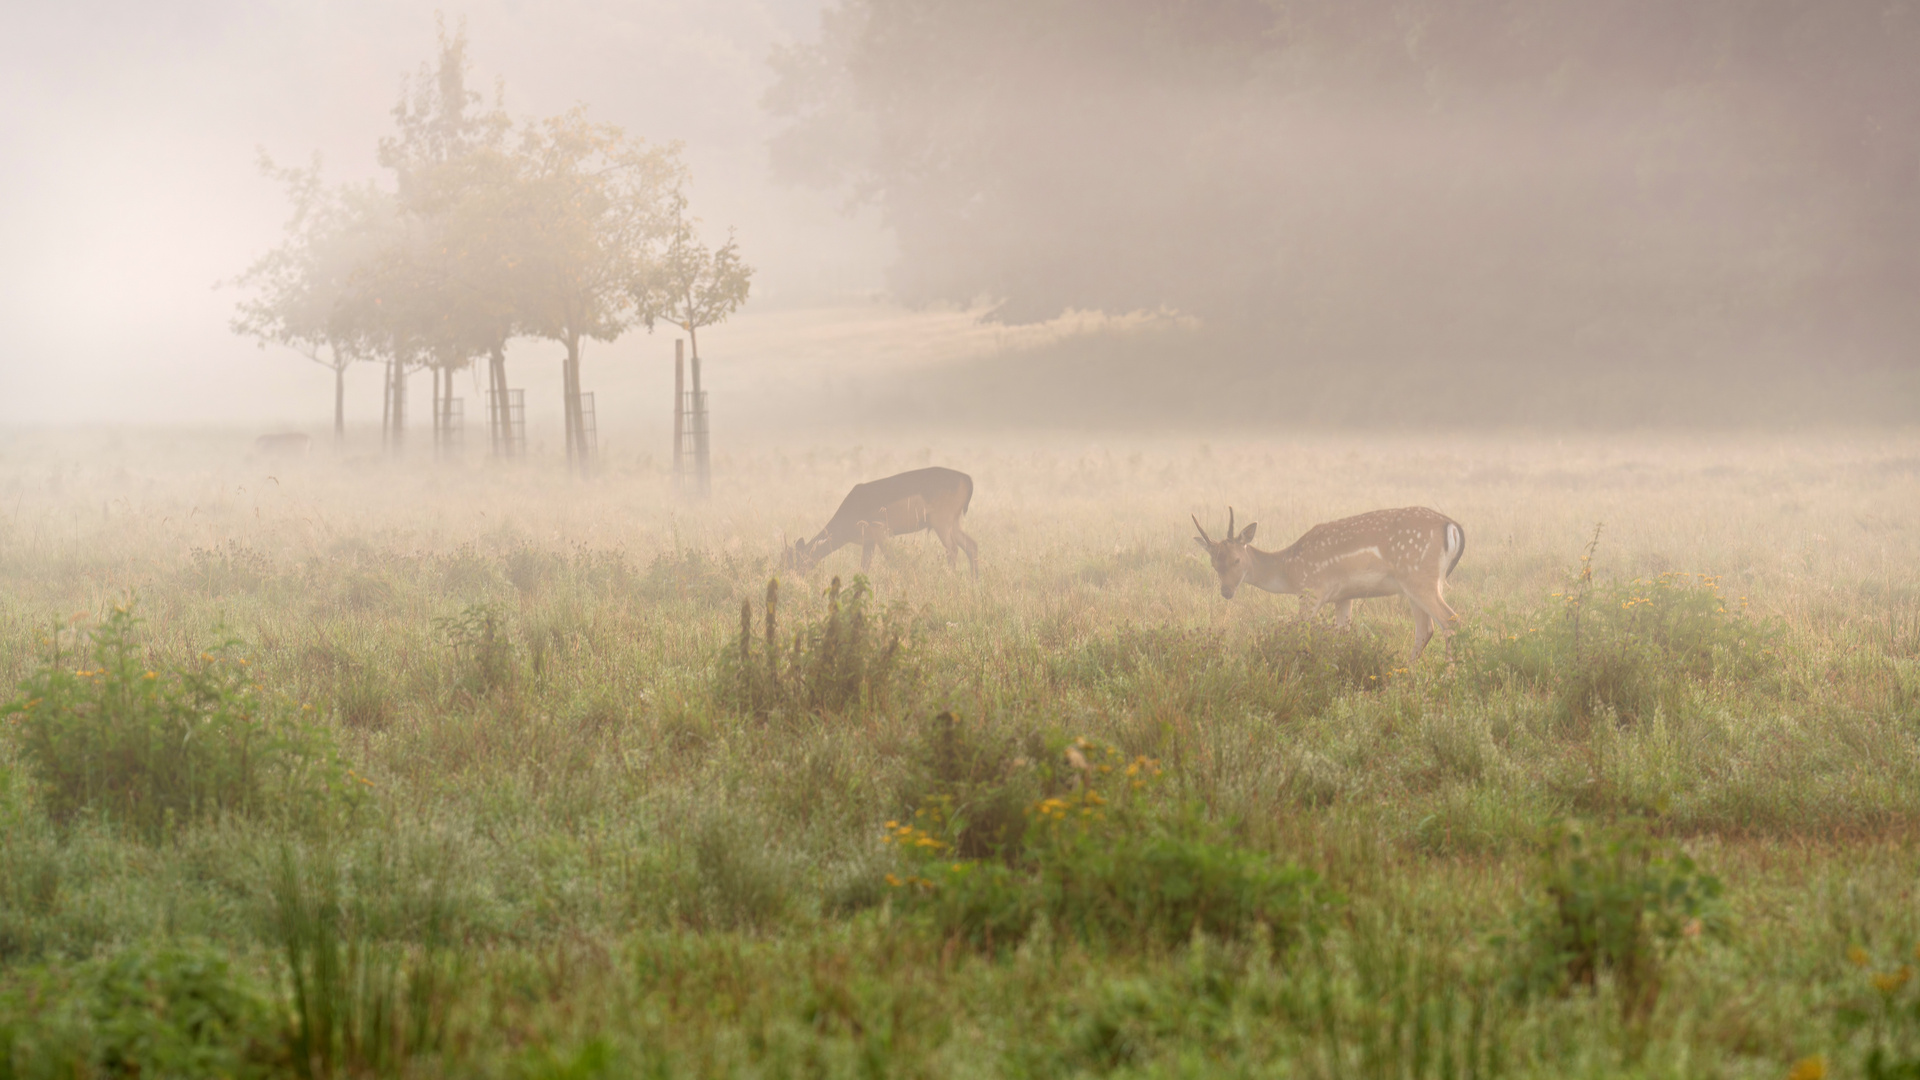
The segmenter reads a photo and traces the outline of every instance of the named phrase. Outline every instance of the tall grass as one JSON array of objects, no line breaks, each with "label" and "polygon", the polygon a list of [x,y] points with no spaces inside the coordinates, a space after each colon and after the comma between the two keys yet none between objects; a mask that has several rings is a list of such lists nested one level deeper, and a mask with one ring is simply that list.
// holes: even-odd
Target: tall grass
[{"label": "tall grass", "polygon": [[[1899,1069],[1913,1057],[1912,982],[1892,987],[1920,935],[1909,892],[1920,871],[1920,681],[1909,576],[1920,560],[1920,451],[1907,436],[1695,439],[1318,439],[1247,442],[1046,440],[937,454],[975,475],[981,583],[947,572],[936,548],[904,539],[864,582],[843,562],[767,587],[778,532],[817,525],[853,482],[925,462],[923,443],[748,455],[717,471],[712,505],[674,504],[665,476],[627,460],[593,483],[553,485],[539,468],[308,466],[264,482],[197,450],[102,461],[8,444],[0,473],[0,675],[16,687],[0,748],[0,1076],[124,1072],[95,1018],[100,1001],[222,1000],[210,971],[265,1008],[178,1038],[219,1052],[177,1075],[264,1068],[327,1075],[1258,1073],[1321,1076],[1779,1075],[1817,1055],[1833,1076]],[[1231,502],[1281,544],[1313,522],[1383,505],[1435,504],[1474,534],[1450,597],[1465,618],[1450,653],[1403,661],[1410,619],[1392,603],[1362,603],[1352,632],[1292,622],[1293,603],[1251,591],[1224,602],[1188,538],[1187,515]],[[123,960],[147,993],[104,997],[98,973]],[[111,608],[134,588],[143,624]]]}]

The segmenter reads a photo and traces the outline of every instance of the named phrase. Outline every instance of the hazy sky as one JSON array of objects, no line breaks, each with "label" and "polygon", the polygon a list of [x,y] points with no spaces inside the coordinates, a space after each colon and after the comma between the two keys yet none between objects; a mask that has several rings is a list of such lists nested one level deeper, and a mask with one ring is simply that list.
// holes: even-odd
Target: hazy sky
[{"label": "hazy sky", "polygon": [[[402,79],[436,56],[435,5],[427,0],[189,0],[170,2],[31,2],[10,7],[0,52],[0,371],[0,423],[142,422],[325,423],[331,416],[330,374],[282,350],[262,351],[226,331],[236,292],[212,288],[277,242],[286,212],[281,193],[255,169],[256,147],[287,163],[303,163],[317,149],[332,179],[375,176],[374,143],[387,131]],[[763,346],[778,338],[752,326],[799,307],[854,302],[879,286],[889,248],[872,224],[843,216],[829,197],[773,186],[765,146],[775,124],[759,107],[775,44],[814,36],[823,0],[482,0],[441,7],[450,22],[466,18],[476,89],[506,80],[508,110],[518,117],[549,115],[577,103],[647,139],[685,142],[695,212],[716,230],[733,224],[758,275],[741,334]],[[588,353],[588,385],[621,363],[654,365],[672,343],[640,336]],[[558,399],[558,379],[535,343],[515,345],[515,381]],[[369,369],[351,374],[350,422],[379,411],[377,378]]]}]

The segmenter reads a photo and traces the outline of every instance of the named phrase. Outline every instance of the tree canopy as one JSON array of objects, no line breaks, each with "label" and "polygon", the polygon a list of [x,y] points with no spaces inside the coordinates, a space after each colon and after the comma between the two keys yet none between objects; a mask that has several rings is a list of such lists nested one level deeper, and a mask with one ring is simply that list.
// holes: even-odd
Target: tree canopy
[{"label": "tree canopy", "polygon": [[409,81],[392,113],[394,129],[378,143],[378,157],[392,184],[328,187],[317,162],[308,169],[268,170],[286,185],[294,208],[283,243],[236,280],[252,294],[240,302],[234,330],[314,354],[328,348],[337,373],[352,359],[378,359],[389,368],[388,414],[399,422],[407,367],[429,365],[451,395],[452,373],[488,356],[492,391],[505,391],[504,348],[511,337],[545,338],[565,347],[562,373],[569,457],[585,460],[579,365],[583,340],[611,341],[641,320],[650,327],[661,308],[644,306],[651,289],[685,271],[691,257],[705,272],[686,294],[701,304],[693,325],[715,322],[744,301],[748,275],[731,239],[716,253],[699,247],[686,214],[687,173],[676,144],[652,145],[576,107],[560,115],[516,124],[506,113],[501,90],[490,105],[470,87],[465,34],[442,29],[437,62]]},{"label": "tree canopy", "polygon": [[1829,355],[1911,358],[1920,302],[1920,6],[1851,0],[1814,6],[1793,0],[1562,0],[1516,5],[1497,0],[993,0],[961,6],[928,0],[844,0],[824,15],[819,40],[775,56],[779,78],[766,103],[788,123],[773,147],[777,172],[876,205],[900,243],[892,287],[907,301],[991,301],[995,318],[1032,322],[1072,309],[1178,310],[1295,356],[1401,354],[1443,358],[1496,350],[1594,356],[1816,343]]}]

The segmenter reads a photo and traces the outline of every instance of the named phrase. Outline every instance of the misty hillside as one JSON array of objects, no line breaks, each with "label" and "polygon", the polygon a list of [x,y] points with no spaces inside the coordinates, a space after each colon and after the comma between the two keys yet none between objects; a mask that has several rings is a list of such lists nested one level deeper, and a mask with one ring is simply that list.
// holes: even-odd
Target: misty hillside
[{"label": "misty hillside", "polygon": [[[1920,318],[1920,9],[1904,4],[1685,3],[1426,4],[1217,0],[1172,5],[1061,0],[956,6],[915,0],[848,0],[826,14],[818,41],[781,54],[769,106],[789,120],[774,148],[778,174],[876,207],[900,243],[889,284],[908,302],[988,304],[992,318],[1020,324],[1074,310],[1176,312],[1204,328],[1145,341],[1105,339],[987,361],[952,375],[956,386],[994,385],[985,414],[1094,415],[1112,419],[1276,415],[1341,420],[1417,415],[1438,402],[1462,419],[1549,419],[1565,405],[1618,421],[1700,418],[1669,403],[1673,390],[1718,396],[1753,419],[1912,419]],[[893,397],[951,400],[949,392],[918,382]]]}]

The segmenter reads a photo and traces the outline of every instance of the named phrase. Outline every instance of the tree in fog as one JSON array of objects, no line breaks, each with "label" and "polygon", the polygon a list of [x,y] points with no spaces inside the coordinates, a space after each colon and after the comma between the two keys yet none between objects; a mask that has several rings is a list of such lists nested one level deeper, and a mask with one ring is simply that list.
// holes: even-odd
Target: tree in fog
[{"label": "tree in fog", "polygon": [[[511,214],[519,170],[507,140],[513,126],[497,94],[493,106],[484,108],[481,96],[467,87],[468,65],[464,28],[449,35],[441,23],[436,67],[419,71],[393,110],[396,131],[379,142],[378,162],[392,172],[406,237],[393,252],[395,296],[405,307],[394,315],[407,321],[417,353],[434,374],[434,425],[437,433],[452,397],[453,375],[481,357],[490,359],[489,384],[497,392],[505,389],[505,346],[515,329],[515,276],[524,239]],[[493,395],[497,407],[505,408],[504,392]]]},{"label": "tree in fog", "polygon": [[777,172],[796,182],[833,186],[876,207],[900,244],[891,285],[907,301],[991,299],[996,318],[1030,322],[1076,307],[1114,312],[1171,307],[1240,333],[1258,357],[1407,357],[1398,364],[1510,355],[1512,362],[1770,350],[1911,357],[1920,314],[1920,16],[1907,5],[1622,1],[1514,5],[1494,0],[1409,5],[1398,0],[991,0],[964,6],[929,0],[843,0],[826,13],[818,41],[776,55],[779,78],[766,103],[789,123],[773,147]]},{"label": "tree in fog", "polygon": [[316,169],[271,172],[287,184],[296,206],[286,242],[240,277],[257,294],[242,303],[235,331],[293,346],[341,371],[350,359],[378,359],[387,366],[384,429],[396,441],[403,432],[407,375],[423,365],[435,371],[435,427],[452,392],[454,374],[485,356],[496,407],[506,410],[505,346],[514,337],[544,338],[564,346],[563,390],[568,458],[584,467],[588,455],[579,371],[584,340],[613,341],[638,322],[665,318],[693,331],[724,319],[745,300],[750,275],[732,239],[711,252],[696,241],[684,212],[686,174],[677,145],[655,145],[588,117],[584,107],[515,126],[496,97],[491,106],[468,87],[467,38],[441,27],[437,60],[408,83],[393,111],[394,131],[379,142],[378,161],[392,176],[392,188],[326,189]]},{"label": "tree in fog", "polygon": [[614,341],[635,322],[632,282],[645,277],[662,244],[672,235],[685,174],[676,146],[652,146],[613,125],[591,122],[582,107],[568,112],[525,127],[517,153],[521,172],[509,212],[526,241],[515,277],[515,302],[520,332],[558,342],[564,347],[563,386],[568,457],[584,467],[588,456],[581,397],[580,363],[583,340]]},{"label": "tree in fog", "polygon": [[377,307],[367,290],[369,270],[397,238],[397,213],[391,198],[369,185],[330,187],[325,184],[318,160],[306,168],[280,167],[262,156],[261,171],[284,185],[293,208],[282,243],[259,259],[232,283],[252,293],[239,302],[231,326],[234,333],[255,338],[263,348],[269,343],[285,346],[335,373],[334,424],[336,442],[344,435],[344,374],[349,364],[373,354],[382,338]]},{"label": "tree in fog", "polygon": [[709,249],[695,236],[693,220],[685,215],[683,206],[676,216],[671,236],[661,257],[646,264],[632,285],[639,318],[650,332],[660,320],[687,331],[694,359],[699,359],[697,329],[719,324],[742,306],[748,297],[753,270],[739,256],[737,244],[730,230],[726,242],[716,249]]}]

